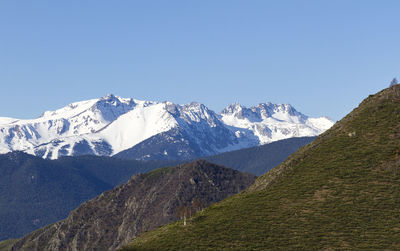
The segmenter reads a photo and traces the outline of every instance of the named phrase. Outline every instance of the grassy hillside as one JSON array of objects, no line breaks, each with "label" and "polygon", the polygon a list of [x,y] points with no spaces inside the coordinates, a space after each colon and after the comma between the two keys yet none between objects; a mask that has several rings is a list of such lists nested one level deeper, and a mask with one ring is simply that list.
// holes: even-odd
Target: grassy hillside
[{"label": "grassy hillside", "polygon": [[396,85],[362,101],[360,106],[313,142],[292,155],[283,163],[258,179],[254,185],[244,192],[218,203],[192,218],[186,227],[180,221],[144,234],[131,242],[124,250],[153,250],[168,249],[172,250],[227,249],[241,250],[250,249],[316,250],[355,249],[363,250],[372,249],[400,250],[400,86]]},{"label": "grassy hillside", "polygon": [[11,240],[0,241],[0,251],[8,251],[11,247],[17,240],[13,239],[9,239]]}]

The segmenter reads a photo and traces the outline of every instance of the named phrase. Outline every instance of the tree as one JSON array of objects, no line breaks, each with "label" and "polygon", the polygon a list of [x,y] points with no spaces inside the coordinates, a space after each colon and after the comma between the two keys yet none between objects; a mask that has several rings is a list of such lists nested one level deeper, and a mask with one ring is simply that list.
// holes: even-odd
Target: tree
[{"label": "tree", "polygon": [[181,220],[183,220],[183,225],[186,226],[186,218],[189,217],[190,217],[191,213],[191,208],[187,206],[183,206],[183,205],[179,207],[178,206],[177,212]]},{"label": "tree", "polygon": [[192,216],[193,214],[199,211],[204,211],[202,210],[206,207],[206,203],[202,200],[198,198],[194,198],[189,205],[185,205],[183,204],[178,207],[177,208],[176,212],[177,216],[179,216],[180,219],[183,220],[183,225],[186,226],[187,224],[187,218],[193,217]]},{"label": "tree", "polygon": [[390,84],[390,88],[391,87],[398,84],[398,82],[396,78],[393,78],[393,79]]}]

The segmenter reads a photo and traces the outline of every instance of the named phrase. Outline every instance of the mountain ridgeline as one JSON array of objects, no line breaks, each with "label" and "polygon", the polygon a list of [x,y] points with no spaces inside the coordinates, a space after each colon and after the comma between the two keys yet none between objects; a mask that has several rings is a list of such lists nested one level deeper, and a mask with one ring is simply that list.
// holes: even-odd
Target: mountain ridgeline
[{"label": "mountain ridgeline", "polygon": [[207,249],[258,250],[268,249],[293,250],[400,250],[400,244],[400,93],[400,86],[396,85],[365,99],[358,107],[311,143],[292,155],[280,165],[258,178],[254,184],[244,192],[215,204],[191,218],[185,227],[180,221],[143,234],[134,240],[123,250],[203,250]]},{"label": "mountain ridgeline", "polygon": [[125,245],[138,234],[155,228],[161,225],[175,221],[182,217],[188,217],[196,211],[200,211],[209,205],[241,191],[253,183],[255,179],[254,175],[241,173],[237,171],[210,163],[203,160],[199,160],[174,167],[160,168],[148,173],[135,175],[125,184],[117,187],[83,204],[71,212],[67,219],[53,224],[38,230],[22,238],[14,244],[11,250],[114,250]]},{"label": "mountain ridgeline", "polygon": [[129,98],[123,98],[112,95],[108,95],[102,98],[76,102],[57,110],[44,112],[40,118],[26,120],[0,117],[0,153],[6,153],[12,151],[21,151],[47,159],[55,159],[65,156],[95,155],[144,160],[186,160],[264,144],[283,139],[295,137],[316,136],[332,126],[333,121],[325,117],[311,118],[297,111],[290,104],[281,104],[263,103],[249,108],[236,104],[231,105],[218,114],[209,109],[205,105],[194,102],[184,105],[180,105],[169,102],[162,102],[142,101]]}]

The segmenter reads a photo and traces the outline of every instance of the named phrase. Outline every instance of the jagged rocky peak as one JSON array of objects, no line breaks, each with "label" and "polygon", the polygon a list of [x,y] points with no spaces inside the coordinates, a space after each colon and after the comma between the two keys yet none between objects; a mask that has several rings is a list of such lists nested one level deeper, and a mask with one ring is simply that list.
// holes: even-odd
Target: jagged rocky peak
[{"label": "jagged rocky peak", "polygon": [[136,105],[135,101],[131,98],[122,98],[118,96],[116,96],[112,94],[109,94],[104,97],[100,98],[96,103],[96,107],[101,108],[118,108],[127,109],[125,108],[131,109]]},{"label": "jagged rocky peak", "polygon": [[208,109],[205,105],[198,102],[192,102],[188,104],[184,105],[180,105],[169,102],[163,102],[165,105],[165,109],[176,118],[182,119],[190,124],[194,122],[198,123],[203,122],[207,122],[210,126],[215,126],[219,123],[219,119],[217,115],[212,110]]},{"label": "jagged rocky peak", "polygon": [[238,119],[247,119],[254,122],[261,121],[259,120],[271,117],[275,114],[279,114],[291,116],[300,118],[306,120],[307,116],[304,115],[297,111],[294,107],[289,104],[274,104],[270,102],[262,103],[255,106],[248,108],[238,103],[234,103],[225,108],[221,113],[222,116],[232,116]]},{"label": "jagged rocky peak", "polygon": [[176,104],[169,101],[163,101],[165,102],[161,102],[165,105],[165,110],[170,113],[170,114],[175,115],[179,114],[179,105]]},{"label": "jagged rocky peak", "polygon": [[304,115],[296,110],[292,105],[288,104],[275,104],[268,102],[266,103],[261,103],[258,105],[254,107],[252,107],[252,110],[256,110],[259,114],[265,117],[270,117],[274,114],[280,113],[281,114],[286,114],[292,116],[300,117],[303,119],[307,119],[307,116]]},{"label": "jagged rocky peak", "polygon": [[212,123],[215,127],[215,123],[218,119],[215,113],[207,108],[205,105],[197,102],[191,102],[191,103],[182,107],[185,114],[189,116],[191,120],[198,122],[202,120],[205,120]]},{"label": "jagged rocky peak", "polygon": [[211,112],[205,105],[198,102],[192,102],[189,104],[183,105],[182,108],[183,111],[188,112],[203,114],[206,114]]},{"label": "jagged rocky peak", "polygon": [[236,102],[235,102],[224,109],[221,113],[222,116],[232,116],[238,119],[247,119],[253,122],[257,122],[261,121],[261,117],[259,113],[254,107],[250,108],[248,108]]},{"label": "jagged rocky peak", "polygon": [[234,114],[240,112],[244,107],[245,109],[245,107],[236,102],[228,106],[221,111],[221,114],[224,114],[229,115]]},{"label": "jagged rocky peak", "polygon": [[105,120],[111,121],[123,114],[133,109],[136,105],[135,101],[133,99],[129,98],[122,98],[118,96],[116,96],[112,94],[107,94],[106,96],[99,99],[90,109],[94,112],[100,112]]},{"label": "jagged rocky peak", "polygon": [[252,111],[247,108],[236,102],[228,106],[221,111],[220,115],[224,116],[231,116],[235,117],[239,119],[244,119],[248,117],[249,113],[252,113]]},{"label": "jagged rocky peak", "polygon": [[134,103],[133,99],[131,98],[123,98],[119,96],[117,96],[113,94],[107,94],[107,95],[99,99],[99,101],[104,101],[108,103],[113,104],[117,106],[119,104],[124,103],[128,104],[130,103]]}]

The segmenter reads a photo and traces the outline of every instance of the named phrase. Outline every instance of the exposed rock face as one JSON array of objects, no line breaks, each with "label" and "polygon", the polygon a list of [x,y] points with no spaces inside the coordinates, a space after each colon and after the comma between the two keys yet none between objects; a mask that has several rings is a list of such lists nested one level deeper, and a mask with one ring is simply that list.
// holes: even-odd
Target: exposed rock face
[{"label": "exposed rock face", "polygon": [[38,230],[22,238],[10,250],[114,250],[126,244],[135,236],[144,231],[150,230],[162,225],[179,219],[178,209],[183,206],[188,206],[194,201],[201,201],[207,206],[243,190],[254,182],[255,176],[243,173],[207,162],[202,160],[178,166],[159,169],[146,174],[135,175],[126,183],[102,194],[94,199],[83,204],[72,212],[67,219]]}]

